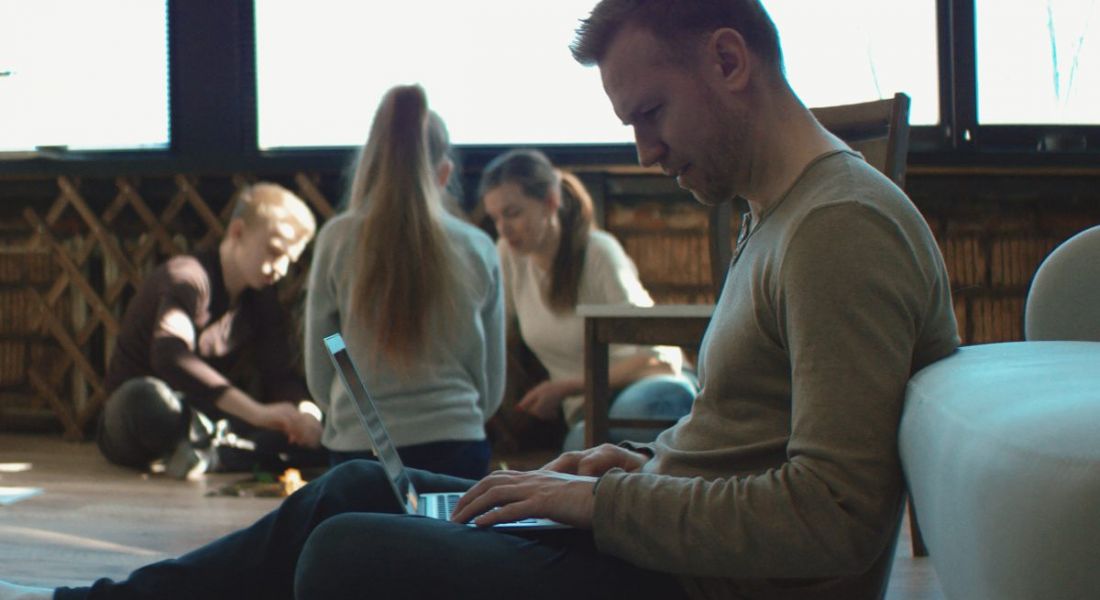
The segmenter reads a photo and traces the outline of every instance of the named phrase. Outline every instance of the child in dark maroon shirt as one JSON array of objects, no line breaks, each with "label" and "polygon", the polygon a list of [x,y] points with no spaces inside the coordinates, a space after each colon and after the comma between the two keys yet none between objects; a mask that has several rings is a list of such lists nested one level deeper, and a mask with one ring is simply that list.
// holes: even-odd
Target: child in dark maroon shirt
[{"label": "child in dark maroon shirt", "polygon": [[[105,381],[110,395],[101,418],[97,439],[100,450],[113,463],[143,469],[162,459],[169,474],[183,479],[213,469],[218,453],[212,452],[212,445],[226,444],[250,450],[259,442],[260,451],[289,445],[317,449],[321,432],[320,415],[292,364],[295,356],[287,315],[279,303],[273,285],[299,257],[315,232],[316,224],[308,207],[292,193],[276,184],[262,183],[248,187],[239,195],[227,232],[218,247],[205,252],[174,257],[151,272],[127,308]],[[253,354],[264,396],[255,399],[233,384],[225,375],[247,350]],[[229,435],[230,428],[242,436]]]}]

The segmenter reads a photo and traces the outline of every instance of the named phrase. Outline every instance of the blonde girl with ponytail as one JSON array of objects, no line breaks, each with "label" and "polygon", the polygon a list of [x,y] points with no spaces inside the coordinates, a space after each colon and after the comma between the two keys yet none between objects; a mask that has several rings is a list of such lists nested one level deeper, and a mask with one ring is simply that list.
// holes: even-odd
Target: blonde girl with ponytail
[{"label": "blonde girl with ponytail", "polygon": [[450,215],[444,208],[444,188],[453,170],[446,129],[441,119],[429,109],[423,89],[418,86],[398,86],[386,93],[377,111],[367,141],[358,156],[345,210],[322,227],[315,246],[307,300],[306,353],[307,380],[312,394],[325,413],[322,443],[330,452],[333,464],[356,458],[372,458],[369,441],[323,347],[323,337],[341,331],[402,458],[409,467],[476,479],[487,473],[489,449],[483,425],[500,404],[504,382],[503,302],[499,261],[491,239],[479,229]]}]

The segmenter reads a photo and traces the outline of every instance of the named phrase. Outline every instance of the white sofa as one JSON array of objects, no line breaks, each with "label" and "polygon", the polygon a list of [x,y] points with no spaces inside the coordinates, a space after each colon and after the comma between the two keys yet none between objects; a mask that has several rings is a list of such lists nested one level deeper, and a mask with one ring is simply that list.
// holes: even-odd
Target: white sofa
[{"label": "white sofa", "polygon": [[899,434],[899,450],[909,489],[931,559],[947,598],[961,600],[1070,599],[1100,598],[1100,342],[1028,342],[963,347],[955,354],[920,371],[910,381]]}]

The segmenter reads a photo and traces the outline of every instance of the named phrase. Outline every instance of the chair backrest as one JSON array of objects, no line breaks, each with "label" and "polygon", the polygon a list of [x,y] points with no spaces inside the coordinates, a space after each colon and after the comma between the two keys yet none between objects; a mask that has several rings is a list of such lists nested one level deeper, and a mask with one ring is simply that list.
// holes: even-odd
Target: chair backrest
[{"label": "chair backrest", "polygon": [[1096,226],[1077,234],[1061,244],[1040,264],[1032,281],[1025,303],[1024,326],[1026,340],[1069,340],[1100,341],[1100,226]]},{"label": "chair backrest", "polygon": [[[892,98],[846,105],[812,108],[811,112],[825,128],[844,141],[853,149],[861,153],[869,164],[884,174],[900,187],[904,186],[909,140],[909,115],[910,99],[905,93],[897,93]],[[723,202],[711,207],[709,214],[710,249],[712,280],[716,297],[721,291],[732,254],[732,231],[730,225],[732,210],[731,202]]]},{"label": "chair backrest", "polygon": [[861,153],[869,164],[884,174],[900,187],[904,188],[904,184],[909,141],[909,117],[910,99],[905,93],[897,93],[893,98],[854,104],[815,108],[810,110],[823,126],[855,150]]}]

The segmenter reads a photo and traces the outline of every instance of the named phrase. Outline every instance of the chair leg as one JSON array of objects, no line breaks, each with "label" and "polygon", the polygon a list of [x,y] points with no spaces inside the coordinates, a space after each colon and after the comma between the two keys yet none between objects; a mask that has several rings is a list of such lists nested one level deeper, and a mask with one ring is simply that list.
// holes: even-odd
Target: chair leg
[{"label": "chair leg", "polygon": [[924,557],[928,556],[928,551],[923,539],[919,526],[913,503],[911,497],[907,499],[908,509],[908,515],[910,523],[911,542],[913,555],[916,557]]}]

